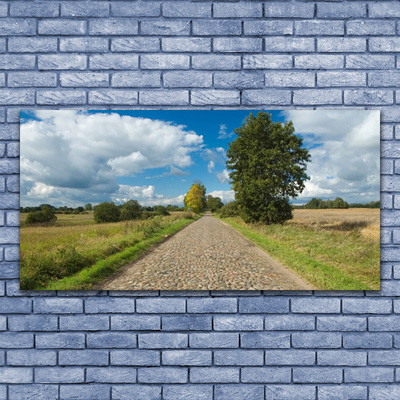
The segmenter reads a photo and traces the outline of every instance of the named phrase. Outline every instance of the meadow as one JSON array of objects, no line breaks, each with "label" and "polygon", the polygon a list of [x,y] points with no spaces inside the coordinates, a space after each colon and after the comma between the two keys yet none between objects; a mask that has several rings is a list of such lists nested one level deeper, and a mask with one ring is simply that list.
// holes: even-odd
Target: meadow
[{"label": "meadow", "polygon": [[295,209],[294,218],[283,225],[266,225],[246,224],[239,217],[222,219],[266,251],[273,257],[296,272],[319,290],[379,290],[380,286],[380,209],[342,209],[309,210]]},{"label": "meadow", "polygon": [[196,217],[189,213],[175,212],[168,216],[158,216],[145,220],[135,220],[112,223],[94,224],[93,213],[75,215],[71,214],[57,214],[57,221],[54,225],[32,226],[24,226],[24,220],[27,214],[21,214],[20,245],[21,250],[20,287],[25,290],[68,289],[75,290],[92,288],[96,284],[117,270],[119,266],[123,265],[139,257],[147,250],[192,222]]}]

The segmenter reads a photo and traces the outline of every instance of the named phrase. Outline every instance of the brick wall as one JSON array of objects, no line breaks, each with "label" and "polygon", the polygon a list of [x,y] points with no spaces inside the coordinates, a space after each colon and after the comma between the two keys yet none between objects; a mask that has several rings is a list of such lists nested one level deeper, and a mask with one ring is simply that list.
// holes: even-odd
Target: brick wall
[{"label": "brick wall", "polygon": [[[399,211],[400,207],[400,113],[399,30],[400,2],[387,1],[241,1],[235,2],[181,1],[1,1],[0,8],[0,295],[0,399],[268,399],[400,399],[400,247]],[[95,292],[19,292],[19,233],[18,229],[19,187],[19,109],[40,108],[295,108],[372,108],[381,110],[382,259],[381,270],[381,292],[201,292]]]}]

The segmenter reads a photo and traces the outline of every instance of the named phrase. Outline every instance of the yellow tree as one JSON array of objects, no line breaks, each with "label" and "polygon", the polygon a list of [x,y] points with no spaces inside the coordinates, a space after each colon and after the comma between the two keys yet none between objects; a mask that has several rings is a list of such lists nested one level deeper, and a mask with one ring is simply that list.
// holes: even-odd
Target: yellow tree
[{"label": "yellow tree", "polygon": [[190,210],[196,213],[198,213],[204,210],[206,206],[206,201],[205,194],[206,190],[203,184],[196,183],[192,185],[190,189],[186,195],[184,201],[185,209]]}]

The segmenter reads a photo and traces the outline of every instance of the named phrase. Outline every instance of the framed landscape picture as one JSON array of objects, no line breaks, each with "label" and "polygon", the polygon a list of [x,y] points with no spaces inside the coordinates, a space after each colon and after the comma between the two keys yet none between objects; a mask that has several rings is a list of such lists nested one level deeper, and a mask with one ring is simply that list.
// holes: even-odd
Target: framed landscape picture
[{"label": "framed landscape picture", "polygon": [[20,287],[24,290],[370,290],[380,290],[380,114],[374,110],[132,110],[21,110],[21,214],[20,244],[21,248]]}]

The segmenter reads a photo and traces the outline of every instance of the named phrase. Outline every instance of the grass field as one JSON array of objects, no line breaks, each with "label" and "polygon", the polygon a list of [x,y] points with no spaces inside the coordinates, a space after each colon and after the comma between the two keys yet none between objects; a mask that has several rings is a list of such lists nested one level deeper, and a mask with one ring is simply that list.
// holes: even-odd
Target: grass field
[{"label": "grass field", "polygon": [[266,226],[246,224],[239,218],[227,218],[223,220],[268,252],[274,258],[295,271],[315,287],[322,290],[380,290],[380,209],[347,209],[345,210],[294,210],[294,219],[283,225],[274,225]]},{"label": "grass field", "polygon": [[[118,267],[140,256],[145,250],[186,226],[193,221],[193,217],[186,213],[174,213],[174,215],[163,217],[157,217],[147,220],[130,221],[105,224],[94,224],[92,214],[70,215],[58,215],[57,223],[53,226],[21,226],[20,234],[21,250],[21,275],[20,280],[22,289],[77,289],[89,289],[94,285],[116,271]],[[21,223],[25,214],[21,214]]]}]

